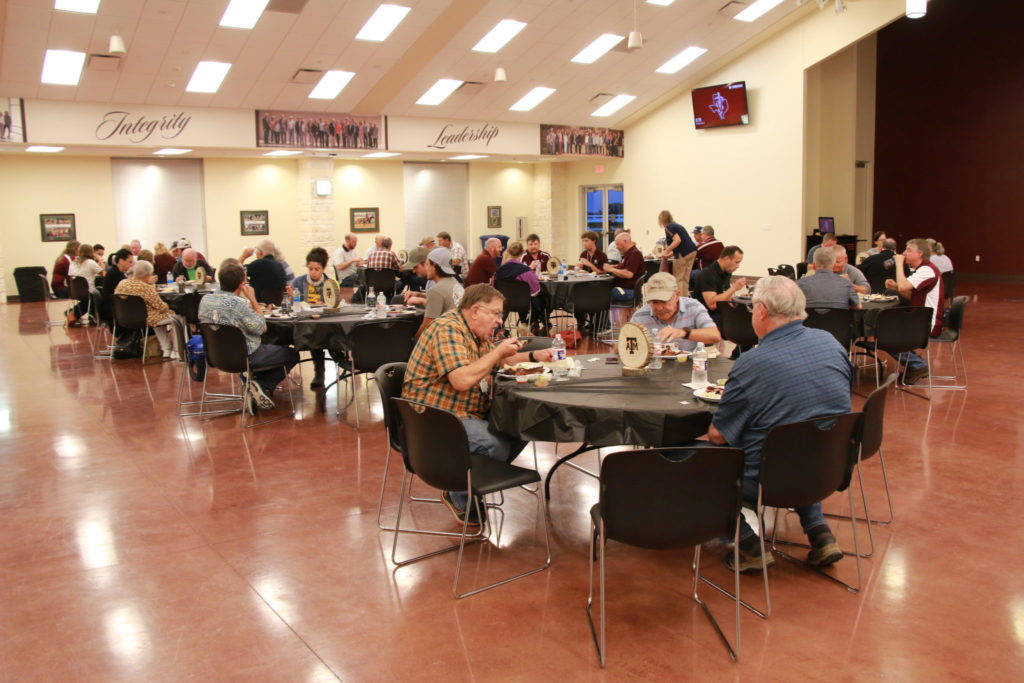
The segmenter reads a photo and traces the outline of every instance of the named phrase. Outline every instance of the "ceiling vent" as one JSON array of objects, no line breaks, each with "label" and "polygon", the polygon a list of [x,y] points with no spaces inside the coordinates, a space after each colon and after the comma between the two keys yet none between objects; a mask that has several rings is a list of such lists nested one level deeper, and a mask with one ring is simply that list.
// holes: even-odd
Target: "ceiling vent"
[{"label": "ceiling vent", "polygon": [[747,4],[736,0],[732,0],[724,5],[718,10],[717,14],[729,18],[733,18],[742,11],[747,8]]},{"label": "ceiling vent", "polygon": [[298,69],[290,80],[291,83],[302,84],[314,84],[318,82],[323,75],[323,71],[312,69]]},{"label": "ceiling vent", "polygon": [[304,10],[308,0],[271,0],[266,7],[266,11],[284,13],[298,15]]},{"label": "ceiling vent", "polygon": [[98,71],[106,71],[110,72],[118,70],[121,62],[121,57],[112,55],[92,54],[88,56],[87,69]]},{"label": "ceiling vent", "polygon": [[597,94],[590,98],[590,102],[603,102],[610,98],[614,96],[609,93],[601,93],[597,93]]},{"label": "ceiling vent", "polygon": [[454,93],[461,95],[470,95],[470,96],[479,94],[483,89],[485,84],[481,82],[464,81]]}]

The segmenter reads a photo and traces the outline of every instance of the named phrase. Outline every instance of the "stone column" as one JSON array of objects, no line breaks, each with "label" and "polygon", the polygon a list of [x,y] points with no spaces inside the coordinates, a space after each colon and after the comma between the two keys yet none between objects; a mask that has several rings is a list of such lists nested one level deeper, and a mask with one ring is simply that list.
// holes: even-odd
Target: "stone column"
[{"label": "stone column", "polygon": [[576,247],[576,231],[571,230],[568,225],[569,201],[567,165],[562,163],[536,163],[534,169],[534,221],[529,230],[540,237],[544,249],[559,257],[574,256],[580,251]]},{"label": "stone column", "polygon": [[332,158],[309,157],[299,159],[296,185],[298,214],[298,237],[305,250],[318,246],[325,248],[330,254],[338,242],[336,231],[335,193],[338,188],[333,188],[331,195],[324,197],[317,196],[315,192],[315,181],[319,179],[329,179],[334,183],[334,162]]}]

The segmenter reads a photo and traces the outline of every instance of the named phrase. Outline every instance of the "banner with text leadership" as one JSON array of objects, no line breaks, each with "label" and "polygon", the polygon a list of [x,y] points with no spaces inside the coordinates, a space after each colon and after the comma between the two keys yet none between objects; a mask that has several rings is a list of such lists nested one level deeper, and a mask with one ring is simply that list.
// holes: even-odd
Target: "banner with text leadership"
[{"label": "banner with text leadership", "polygon": [[437,119],[387,116],[387,148],[394,151],[451,153],[455,155],[468,154],[498,154],[511,155],[522,154],[535,155],[539,153],[539,127],[535,124]]},{"label": "banner with text leadership", "polygon": [[252,110],[234,109],[192,108],[172,106],[102,104],[55,101],[25,100],[24,113],[28,142],[155,148],[171,147],[180,148],[214,147],[227,148],[255,148],[255,125]]}]

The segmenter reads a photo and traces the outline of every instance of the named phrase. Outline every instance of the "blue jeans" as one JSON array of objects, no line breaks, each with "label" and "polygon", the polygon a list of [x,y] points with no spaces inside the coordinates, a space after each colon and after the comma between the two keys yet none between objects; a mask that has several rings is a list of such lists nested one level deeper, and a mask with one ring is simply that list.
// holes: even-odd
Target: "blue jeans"
[{"label": "blue jeans", "polygon": [[[466,418],[461,419],[466,431],[470,453],[489,457],[507,463],[515,459],[525,446],[526,442],[519,439],[490,431],[488,421],[477,418]],[[450,495],[454,504],[461,509],[465,510],[468,497],[468,493],[464,491],[453,491]]]},{"label": "blue jeans", "polygon": [[249,355],[250,368],[255,368],[259,365],[259,370],[253,369],[253,377],[267,395],[271,396],[276,387],[285,377],[288,371],[299,362],[299,354],[293,348],[270,344],[261,344],[256,350]]},{"label": "blue jeans", "polygon": [[629,289],[616,287],[611,288],[611,301],[614,303],[630,303],[633,301],[635,293],[633,289]]},{"label": "blue jeans", "polygon": [[909,370],[913,371],[922,368],[927,368],[927,362],[914,352],[906,352],[899,355],[899,362],[905,364]]},{"label": "blue jeans", "polygon": [[[827,523],[823,513],[822,503],[818,502],[807,506],[794,508],[800,519],[803,531],[807,533],[814,527]],[[745,503],[756,507],[758,484],[758,479],[745,476],[743,482],[743,498]],[[755,536],[755,532],[742,515],[740,521],[740,541]]]}]

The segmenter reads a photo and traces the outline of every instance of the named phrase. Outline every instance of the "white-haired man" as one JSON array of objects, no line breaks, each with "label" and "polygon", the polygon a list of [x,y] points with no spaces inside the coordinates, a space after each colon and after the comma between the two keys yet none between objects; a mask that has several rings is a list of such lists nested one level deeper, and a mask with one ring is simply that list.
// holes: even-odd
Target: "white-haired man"
[{"label": "white-haired man", "polygon": [[[761,343],[740,356],[730,372],[723,396],[708,432],[708,439],[713,443],[742,449],[745,454],[743,493],[746,501],[756,501],[762,448],[768,432],[775,426],[846,413],[851,410],[850,396],[852,369],[846,351],[829,332],[803,326],[806,302],[803,292],[793,281],[783,276],[770,276],[759,280],[753,298],[752,325]],[[843,555],[822,513],[822,506],[819,502],[795,509],[812,546],[807,561],[814,566],[827,566],[841,559]],[[751,527],[741,518],[740,547],[740,571],[760,571],[763,563],[759,540]],[[733,556],[730,552],[724,560],[731,569]],[[768,566],[775,562],[769,553]]]},{"label": "white-haired man", "polygon": [[[255,256],[254,260],[244,266],[248,276],[249,284],[255,293],[257,300],[264,300],[264,290],[285,287],[289,281],[284,267],[275,257],[276,250],[275,245],[270,239],[263,239],[253,248],[245,248],[238,261],[243,264],[251,256]],[[280,303],[275,301],[266,303]]]}]

